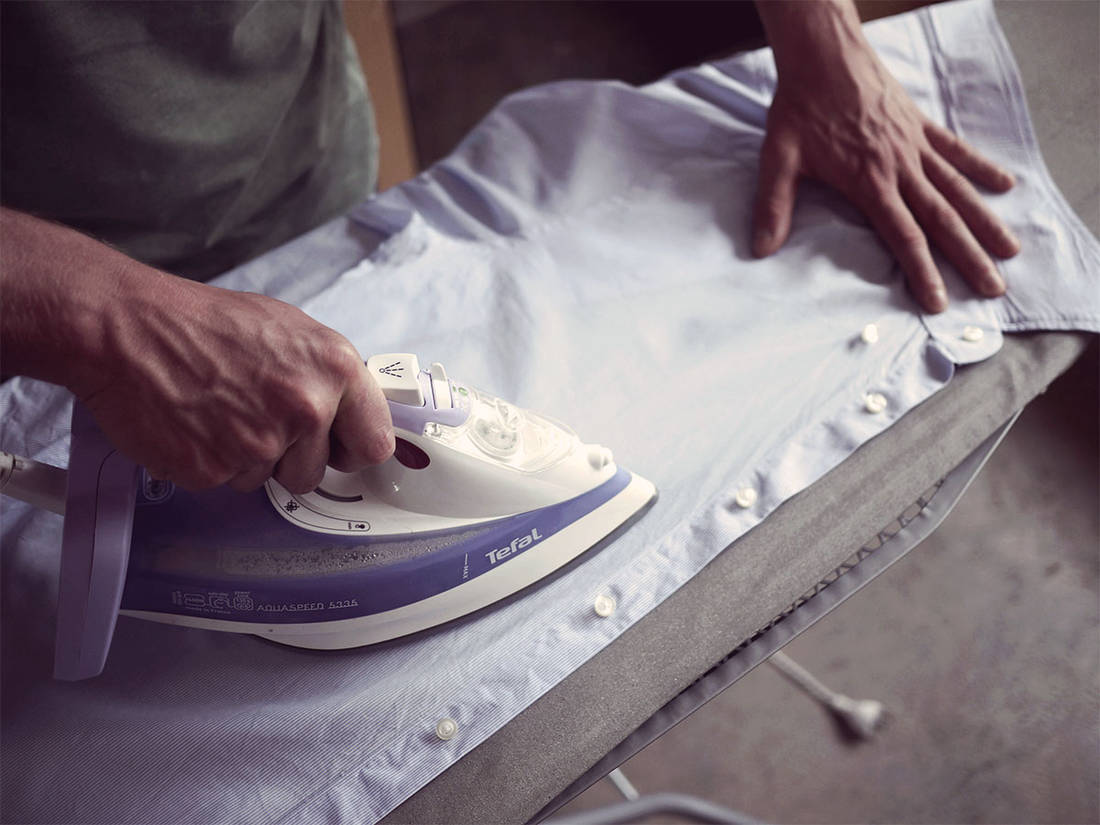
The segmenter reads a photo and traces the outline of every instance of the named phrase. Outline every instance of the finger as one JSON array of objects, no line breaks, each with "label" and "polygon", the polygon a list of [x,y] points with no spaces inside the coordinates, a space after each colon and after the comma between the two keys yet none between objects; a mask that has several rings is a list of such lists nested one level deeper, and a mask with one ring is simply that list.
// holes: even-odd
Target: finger
[{"label": "finger", "polygon": [[947,297],[942,278],[934,262],[924,233],[897,190],[884,185],[869,196],[863,198],[859,204],[869,218],[877,233],[894,255],[906,276],[912,293],[923,309],[931,313],[942,312],[947,306]]},{"label": "finger", "polygon": [[259,488],[271,477],[276,466],[269,463],[262,463],[238,474],[228,481],[228,485],[233,489],[239,492],[250,492]]},{"label": "finger", "polygon": [[1004,284],[992,261],[982,248],[958,213],[936,189],[925,179],[914,176],[906,179],[903,183],[901,191],[914,215],[933,242],[974,289],[986,297],[994,297],[1004,293]]},{"label": "finger", "polygon": [[1003,192],[1012,188],[1016,181],[1009,172],[986,158],[952,132],[930,121],[925,121],[924,126],[925,136],[933,148],[964,175],[983,186],[997,192]]},{"label": "finger", "polygon": [[1006,225],[989,208],[981,196],[969,181],[952,166],[934,153],[928,152],[922,158],[922,166],[927,177],[959,214],[981,245],[992,254],[1002,258],[1010,258],[1020,251],[1019,241]]},{"label": "finger", "polygon": [[386,460],[393,454],[395,443],[393,427],[388,404],[377,384],[367,370],[364,364],[354,380],[346,389],[339,403],[332,427],[330,464],[335,468],[345,472],[352,472]]},{"label": "finger", "polygon": [[172,454],[146,467],[147,472],[156,480],[168,482],[182,489],[192,492],[198,492],[220,486],[227,483],[235,476],[237,469],[224,460],[224,456],[219,452],[212,452],[199,449],[194,445],[184,445],[182,449],[172,451]]},{"label": "finger", "polygon": [[323,478],[329,454],[328,430],[323,428],[306,433],[291,445],[275,466],[274,478],[290,492],[299,494],[309,492],[317,487]]},{"label": "finger", "polygon": [[759,257],[766,257],[780,248],[788,237],[796,194],[800,163],[798,144],[793,138],[787,137],[773,129],[766,135],[761,152],[759,177],[754,209],[753,228],[753,254]]},{"label": "finger", "polygon": [[228,468],[220,465],[209,465],[207,466],[181,469],[175,472],[166,473],[164,480],[170,481],[178,487],[191,492],[197,492],[221,486],[229,482],[234,476],[234,472]]}]

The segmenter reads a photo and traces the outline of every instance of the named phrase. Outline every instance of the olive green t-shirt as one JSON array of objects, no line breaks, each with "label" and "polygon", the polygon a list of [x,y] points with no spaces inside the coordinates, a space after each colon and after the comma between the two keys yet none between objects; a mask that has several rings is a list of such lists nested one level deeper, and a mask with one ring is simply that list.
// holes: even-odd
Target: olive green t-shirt
[{"label": "olive green t-shirt", "polygon": [[338,215],[373,191],[378,143],[363,77],[337,2],[0,2],[0,164],[0,198],[3,204],[77,228],[149,264],[192,278],[207,279]]}]

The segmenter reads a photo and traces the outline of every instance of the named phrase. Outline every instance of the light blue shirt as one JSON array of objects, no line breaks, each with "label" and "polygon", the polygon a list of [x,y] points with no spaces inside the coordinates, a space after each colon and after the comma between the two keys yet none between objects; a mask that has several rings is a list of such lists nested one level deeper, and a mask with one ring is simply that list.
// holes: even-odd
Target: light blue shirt
[{"label": "light blue shirt", "polygon": [[[1061,200],[1039,158],[1009,52],[987,2],[938,6],[870,25],[868,36],[920,107],[1016,175],[1018,186],[987,201],[1021,238],[1024,252],[1000,266],[1010,292],[1000,300],[975,299],[943,260],[952,306],[940,316],[923,316],[905,288],[901,273],[864,218],[831,191],[803,185],[789,242],[773,259],[753,260],[748,235],[759,148],[776,73],[768,50],[684,71],[642,89],[611,82],[570,82],[541,87],[508,98],[446,159],[421,176],[355,209],[353,220],[387,238],[365,261],[346,267],[357,243],[348,223],[337,222],[223,278],[220,284],[295,298],[311,315],[345,333],[362,352],[411,351],[486,390],[570,423],[584,440],[608,444],[620,464],[655,481],[661,498],[629,532],[569,574],[475,620],[406,643],[333,655],[288,650],[240,636],[120,620],[106,672],[88,684],[58,685],[48,678],[60,519],[4,501],[3,626],[24,628],[5,648],[5,803],[18,821],[97,817],[119,822],[168,818],[290,823],[375,821],[475,747],[666,598],[738,537],[950,381],[956,366],[990,357],[1006,332],[1036,329],[1100,329],[1100,248]],[[0,389],[0,446],[57,462],[65,460],[67,411],[64,393],[22,379]],[[459,734],[446,743],[433,734],[440,718],[456,720]],[[603,619],[592,608],[599,594],[614,596],[617,611]]]}]

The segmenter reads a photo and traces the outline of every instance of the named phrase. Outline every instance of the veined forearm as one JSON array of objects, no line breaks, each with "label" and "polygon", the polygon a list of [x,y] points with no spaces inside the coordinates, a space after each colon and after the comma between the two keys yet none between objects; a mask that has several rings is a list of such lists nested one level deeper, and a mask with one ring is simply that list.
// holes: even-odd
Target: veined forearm
[{"label": "veined forearm", "polygon": [[141,279],[170,277],[132,261],[123,254],[72,229],[6,208],[0,208],[0,366],[5,374],[25,375],[65,386],[82,396],[94,391],[104,379],[110,359],[110,327],[121,315],[126,294],[132,293]]},{"label": "veined forearm", "polygon": [[274,473],[292,492],[311,490],[320,480],[328,460],[350,472],[385,459],[393,452],[393,433],[387,403],[352,344],[290,305],[264,296],[215,288],[160,272],[72,230],[9,210],[2,211],[0,258],[0,364],[5,372],[31,376],[66,386],[85,402],[107,437],[124,454],[160,476],[194,489],[229,483],[240,489],[254,489]]},{"label": "veined forearm", "polygon": [[796,70],[800,67],[820,69],[820,63],[806,57],[820,53],[824,49],[843,53],[855,46],[866,46],[858,13],[852,0],[757,0],[757,9],[780,71]]}]

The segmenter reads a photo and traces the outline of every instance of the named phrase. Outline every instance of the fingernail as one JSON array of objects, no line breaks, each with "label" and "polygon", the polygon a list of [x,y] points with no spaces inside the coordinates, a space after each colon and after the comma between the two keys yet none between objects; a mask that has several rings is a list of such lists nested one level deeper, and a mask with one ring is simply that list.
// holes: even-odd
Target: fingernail
[{"label": "fingernail", "polygon": [[996,297],[1002,295],[1005,291],[1005,284],[1002,278],[994,270],[987,273],[983,283],[983,293],[988,297]]},{"label": "fingernail", "polygon": [[1016,235],[1007,229],[1002,232],[1002,250],[1005,257],[1011,257],[1015,255],[1020,251],[1021,247],[1020,241]]},{"label": "fingernail", "polygon": [[928,308],[931,313],[938,313],[944,311],[947,307],[948,302],[946,290],[943,286],[935,286],[930,295],[929,306]]},{"label": "fingernail", "polygon": [[384,461],[390,457],[394,452],[396,443],[395,434],[391,427],[385,427],[378,430],[375,437],[376,459],[379,462]]}]

